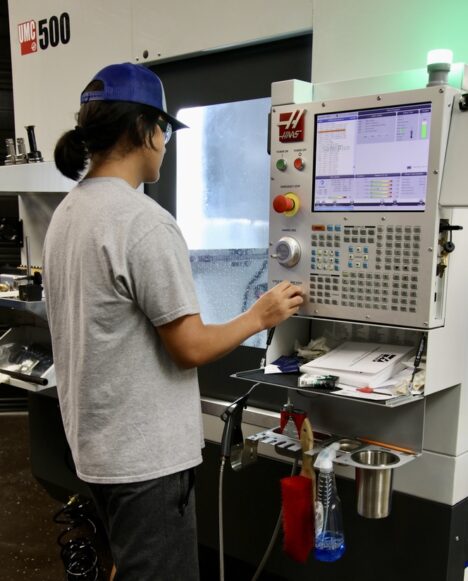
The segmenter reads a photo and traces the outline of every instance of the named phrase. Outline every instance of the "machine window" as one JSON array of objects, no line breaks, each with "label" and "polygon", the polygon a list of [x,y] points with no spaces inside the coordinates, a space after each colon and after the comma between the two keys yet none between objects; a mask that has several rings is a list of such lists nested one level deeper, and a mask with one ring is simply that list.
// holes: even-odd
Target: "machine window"
[{"label": "machine window", "polygon": [[[178,118],[189,126],[189,130],[177,134],[177,220],[189,247],[194,277],[203,317],[206,323],[219,323],[237,315],[251,305],[259,295],[267,289],[269,186],[269,169],[270,161],[267,150],[268,115],[270,108],[270,98],[252,100],[181,109],[177,114]],[[265,346],[266,334],[262,333],[249,339],[244,345],[261,348]]]}]

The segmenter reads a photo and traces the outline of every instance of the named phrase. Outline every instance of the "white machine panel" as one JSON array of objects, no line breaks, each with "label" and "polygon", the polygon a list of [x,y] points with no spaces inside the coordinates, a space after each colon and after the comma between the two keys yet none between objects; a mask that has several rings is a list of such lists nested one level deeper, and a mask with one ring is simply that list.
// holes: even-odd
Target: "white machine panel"
[{"label": "white machine panel", "polygon": [[277,106],[272,109],[271,130],[271,187],[269,285],[285,279],[304,285],[308,298],[300,314],[306,316],[368,322],[425,329],[444,325],[444,309],[447,274],[445,266],[440,266],[444,234],[439,232],[440,221],[450,222],[450,210],[441,210],[439,204],[440,182],[454,97],[458,91],[449,87],[432,87],[418,90],[322,102]]}]

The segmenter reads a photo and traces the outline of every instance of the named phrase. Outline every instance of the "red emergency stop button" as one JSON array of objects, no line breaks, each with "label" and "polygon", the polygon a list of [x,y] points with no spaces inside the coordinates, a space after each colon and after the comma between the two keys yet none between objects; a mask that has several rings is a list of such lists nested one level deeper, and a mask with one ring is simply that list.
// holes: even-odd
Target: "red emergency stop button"
[{"label": "red emergency stop button", "polygon": [[283,213],[288,212],[293,210],[295,206],[294,200],[284,195],[277,195],[273,201],[273,206],[274,210],[278,213]]},{"label": "red emergency stop button", "polygon": [[294,166],[296,170],[302,171],[304,168],[305,164],[303,159],[299,157],[294,160]]},{"label": "red emergency stop button", "polygon": [[288,192],[283,195],[281,194],[276,196],[273,200],[273,209],[278,213],[284,216],[289,218],[295,216],[299,210],[300,206],[300,201],[299,197],[296,193],[292,192]]}]

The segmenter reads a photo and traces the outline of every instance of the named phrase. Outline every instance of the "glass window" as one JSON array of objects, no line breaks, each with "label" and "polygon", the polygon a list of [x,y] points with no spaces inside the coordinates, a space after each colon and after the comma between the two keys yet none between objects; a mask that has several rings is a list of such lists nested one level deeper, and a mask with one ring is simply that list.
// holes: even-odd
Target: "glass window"
[{"label": "glass window", "polygon": [[[267,289],[267,262],[269,195],[269,158],[267,151],[268,114],[270,109],[270,98],[181,109],[176,116],[190,127],[177,134],[177,219],[190,250],[193,271],[204,321],[208,323],[223,322],[245,310]],[[248,339],[245,345],[256,347],[265,347],[265,332]]]}]

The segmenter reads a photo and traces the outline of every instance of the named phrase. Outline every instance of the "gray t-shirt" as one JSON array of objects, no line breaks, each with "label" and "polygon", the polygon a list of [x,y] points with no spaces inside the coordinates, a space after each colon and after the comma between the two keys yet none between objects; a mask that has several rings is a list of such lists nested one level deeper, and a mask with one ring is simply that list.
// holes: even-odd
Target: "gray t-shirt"
[{"label": "gray t-shirt", "polygon": [[83,181],[69,193],[54,213],[45,241],[43,258],[45,294],[54,356],[60,405],[64,425],[79,477],[88,482],[101,483],[135,482],[160,477],[200,464],[203,441],[199,389],[196,369],[185,370],[177,366],[167,353],[155,328],[185,315],[199,313],[186,244],[174,219],[154,201],[119,178],[92,178]]}]

